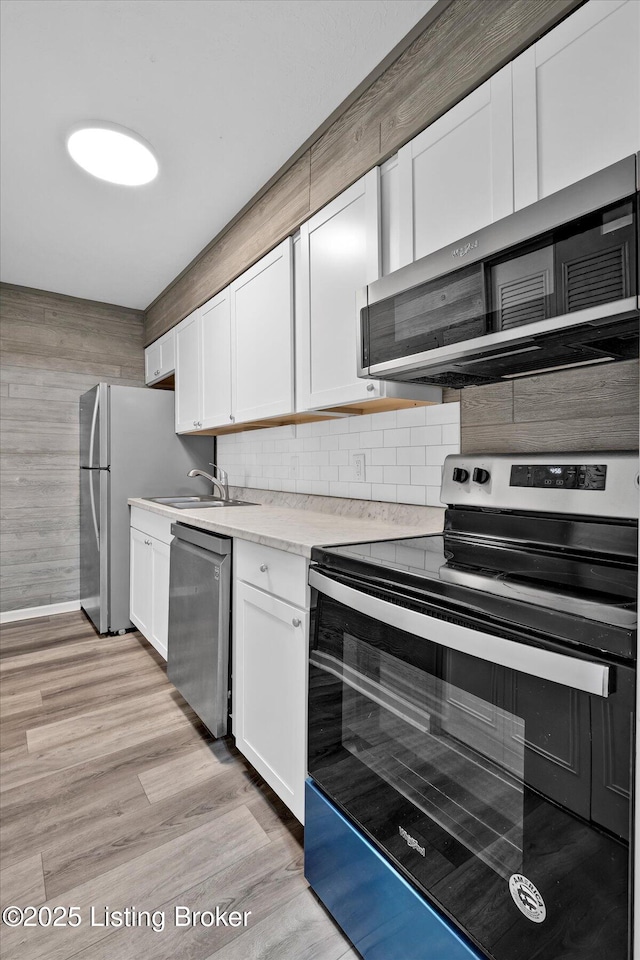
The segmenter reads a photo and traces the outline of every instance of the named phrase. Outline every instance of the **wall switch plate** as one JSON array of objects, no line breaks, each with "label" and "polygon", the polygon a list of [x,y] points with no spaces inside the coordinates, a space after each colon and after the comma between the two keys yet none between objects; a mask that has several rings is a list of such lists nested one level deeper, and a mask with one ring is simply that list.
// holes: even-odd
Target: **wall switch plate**
[{"label": "wall switch plate", "polygon": [[364,482],[365,478],[365,453],[354,453],[352,456],[352,462],[354,470],[354,479],[358,482]]},{"label": "wall switch plate", "polygon": [[290,479],[299,479],[299,458],[296,456],[292,456],[290,459]]}]

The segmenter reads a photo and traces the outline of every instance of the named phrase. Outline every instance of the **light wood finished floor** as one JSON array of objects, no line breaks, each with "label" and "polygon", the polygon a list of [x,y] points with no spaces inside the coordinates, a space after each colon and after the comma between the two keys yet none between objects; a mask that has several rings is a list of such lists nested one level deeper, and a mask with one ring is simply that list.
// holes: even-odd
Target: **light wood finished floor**
[{"label": "light wood finished floor", "polygon": [[[80,926],[0,928],[2,960],[302,960],[345,960],[358,956],[308,887],[302,873],[302,828],[248,763],[240,756],[230,738],[214,741],[167,679],[163,662],[137,632],[114,638],[99,638],[81,612],[6,625],[2,629],[0,672],[1,741],[0,762],[1,906],[78,906],[82,920]],[[246,927],[175,926],[174,911],[179,904],[195,911],[224,910],[251,911]],[[155,932],[150,926],[102,927],[105,909],[165,912],[164,930]]]}]

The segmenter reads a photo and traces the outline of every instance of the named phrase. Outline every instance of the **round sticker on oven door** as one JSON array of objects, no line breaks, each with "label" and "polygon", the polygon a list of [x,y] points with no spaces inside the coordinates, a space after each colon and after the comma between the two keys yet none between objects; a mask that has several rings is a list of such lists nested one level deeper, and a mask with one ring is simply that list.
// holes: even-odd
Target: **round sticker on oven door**
[{"label": "round sticker on oven door", "polygon": [[534,884],[524,876],[519,874],[513,874],[509,880],[509,887],[512,898],[519,909],[530,921],[540,923],[546,919],[546,909],[543,898]]}]

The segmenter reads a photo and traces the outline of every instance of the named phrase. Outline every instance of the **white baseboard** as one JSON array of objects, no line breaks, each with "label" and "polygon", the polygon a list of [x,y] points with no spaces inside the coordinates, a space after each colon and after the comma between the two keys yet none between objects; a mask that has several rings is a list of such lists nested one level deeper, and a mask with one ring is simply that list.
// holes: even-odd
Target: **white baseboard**
[{"label": "white baseboard", "polygon": [[72,612],[80,610],[80,601],[70,601],[3,612],[0,615],[0,624],[55,615]]}]

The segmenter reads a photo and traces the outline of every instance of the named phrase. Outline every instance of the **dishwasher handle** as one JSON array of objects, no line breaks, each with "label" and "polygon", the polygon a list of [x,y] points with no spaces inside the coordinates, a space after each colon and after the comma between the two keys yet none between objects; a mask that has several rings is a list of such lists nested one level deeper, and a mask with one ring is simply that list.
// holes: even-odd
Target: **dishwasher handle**
[{"label": "dishwasher handle", "polygon": [[177,523],[172,523],[171,528],[172,535],[178,539],[186,541],[218,555],[230,555],[232,547],[232,538],[220,535],[192,527],[185,524]]}]

